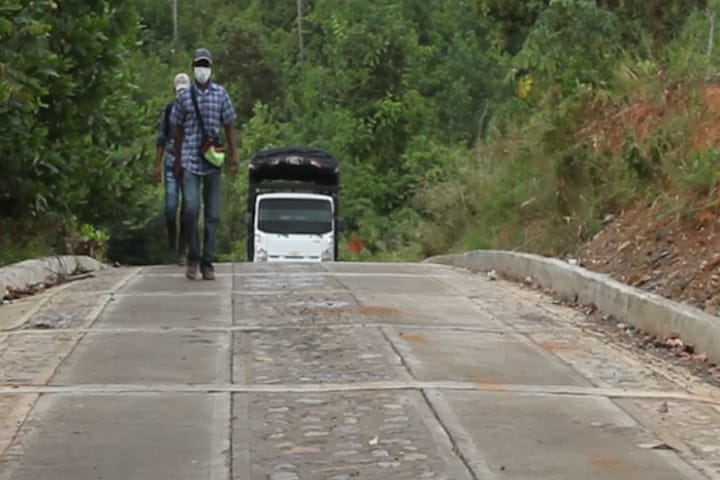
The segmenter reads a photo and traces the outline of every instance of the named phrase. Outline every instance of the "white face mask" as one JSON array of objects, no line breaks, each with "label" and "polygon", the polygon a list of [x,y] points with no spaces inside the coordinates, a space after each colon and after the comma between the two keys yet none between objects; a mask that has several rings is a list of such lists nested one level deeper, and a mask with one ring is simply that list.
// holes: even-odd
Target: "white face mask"
[{"label": "white face mask", "polygon": [[207,67],[194,67],[194,75],[197,81],[201,84],[205,84],[210,79],[211,73],[211,68]]}]

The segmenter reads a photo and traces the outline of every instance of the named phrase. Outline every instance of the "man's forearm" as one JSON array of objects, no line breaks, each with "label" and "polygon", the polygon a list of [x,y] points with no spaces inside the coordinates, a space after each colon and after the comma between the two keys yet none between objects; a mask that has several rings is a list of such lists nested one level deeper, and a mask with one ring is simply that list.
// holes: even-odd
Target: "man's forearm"
[{"label": "man's forearm", "polygon": [[235,154],[237,150],[236,133],[235,133],[234,125],[230,124],[225,126],[226,136],[228,140],[228,144],[231,154]]},{"label": "man's forearm", "polygon": [[164,146],[158,145],[156,147],[156,152],[155,165],[156,169],[160,167],[162,164],[162,160],[165,150]]}]

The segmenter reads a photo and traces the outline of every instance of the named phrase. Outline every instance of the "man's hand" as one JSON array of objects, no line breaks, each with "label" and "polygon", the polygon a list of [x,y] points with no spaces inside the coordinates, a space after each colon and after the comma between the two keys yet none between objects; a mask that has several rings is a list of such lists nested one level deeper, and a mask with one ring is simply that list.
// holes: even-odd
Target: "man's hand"
[{"label": "man's hand", "polygon": [[161,183],[163,178],[162,169],[162,167],[156,164],[154,176],[155,180],[157,183]]}]

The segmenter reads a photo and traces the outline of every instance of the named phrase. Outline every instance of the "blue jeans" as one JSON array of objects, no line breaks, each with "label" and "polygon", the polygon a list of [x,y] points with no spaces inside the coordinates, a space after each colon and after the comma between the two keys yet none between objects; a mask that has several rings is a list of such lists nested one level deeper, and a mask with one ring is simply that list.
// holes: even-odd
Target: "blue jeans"
[{"label": "blue jeans", "polygon": [[[212,264],[215,260],[216,250],[216,236],[219,223],[221,200],[221,172],[219,169],[206,175],[197,175],[185,170],[183,178],[183,200],[186,237],[188,248],[188,264],[200,264],[202,269],[213,269]],[[200,254],[199,227],[199,216],[202,203],[204,207],[204,236],[202,256]]]},{"label": "blue jeans", "polygon": [[166,162],[164,170],[165,204],[165,211],[166,225],[168,237],[168,251],[180,254],[184,253],[185,237],[184,221],[182,209],[180,213],[180,229],[179,236],[177,231],[178,211],[180,204],[182,189],[182,185],[176,180],[172,164],[168,165]]}]

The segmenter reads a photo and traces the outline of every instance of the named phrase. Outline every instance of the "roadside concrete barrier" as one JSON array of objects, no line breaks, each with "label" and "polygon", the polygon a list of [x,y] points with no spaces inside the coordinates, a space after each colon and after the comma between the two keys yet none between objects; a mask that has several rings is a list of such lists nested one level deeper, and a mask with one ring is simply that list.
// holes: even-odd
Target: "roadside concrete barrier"
[{"label": "roadside concrete barrier", "polygon": [[630,286],[617,281],[604,274],[593,272],[558,259],[518,252],[482,250],[453,255],[447,255],[429,258],[424,262],[449,265],[475,271],[494,271],[499,275],[512,280],[522,280],[530,276],[540,285],[566,297],[575,298],[583,304],[593,304],[602,311],[629,324],[662,338],[677,336],[687,344],[693,345],[696,353],[705,353],[712,362],[720,362],[720,318],[706,313],[700,310]]},{"label": "roadside concrete barrier", "polygon": [[53,283],[71,276],[100,270],[108,267],[90,256],[70,256],[57,256],[28,260],[0,268],[0,300],[4,299],[14,292],[24,292],[43,284]]}]

